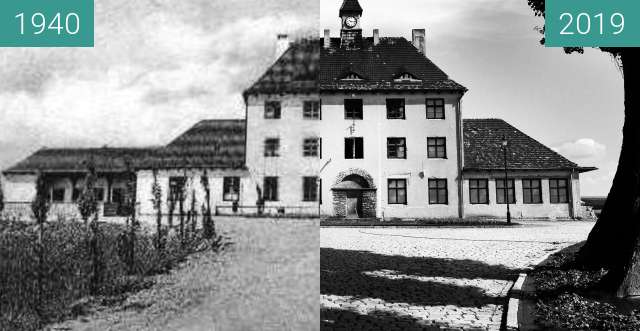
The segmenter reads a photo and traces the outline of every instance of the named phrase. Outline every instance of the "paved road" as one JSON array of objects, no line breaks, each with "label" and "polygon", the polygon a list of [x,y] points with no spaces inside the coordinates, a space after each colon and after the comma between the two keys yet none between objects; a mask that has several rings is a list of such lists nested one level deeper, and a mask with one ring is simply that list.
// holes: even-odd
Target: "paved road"
[{"label": "paved road", "polygon": [[321,324],[323,330],[343,329],[386,330],[437,329],[498,330],[501,323],[506,294],[521,270],[550,253],[585,239],[594,223],[588,222],[525,222],[523,227],[497,228],[321,228],[321,258]]},{"label": "paved road", "polygon": [[57,327],[61,329],[84,330],[270,330],[318,330],[320,325],[318,296],[319,254],[318,238],[319,226],[317,221],[305,220],[217,219],[216,227],[235,244],[222,255],[207,253],[195,256],[172,274],[160,276],[156,285],[129,298],[124,305],[98,313],[82,320],[71,321]]}]

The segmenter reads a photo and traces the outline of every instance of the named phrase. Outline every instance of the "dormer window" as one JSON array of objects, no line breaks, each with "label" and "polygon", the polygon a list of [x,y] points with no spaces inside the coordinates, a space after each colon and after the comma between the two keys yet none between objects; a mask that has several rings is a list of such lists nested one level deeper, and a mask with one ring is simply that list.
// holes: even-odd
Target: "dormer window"
[{"label": "dormer window", "polygon": [[404,72],[397,76],[394,80],[396,82],[419,82],[422,81],[415,76],[410,73],[406,72]]},{"label": "dormer window", "polygon": [[355,73],[352,72],[347,74],[341,79],[344,80],[348,80],[357,81],[362,80],[362,77]]}]

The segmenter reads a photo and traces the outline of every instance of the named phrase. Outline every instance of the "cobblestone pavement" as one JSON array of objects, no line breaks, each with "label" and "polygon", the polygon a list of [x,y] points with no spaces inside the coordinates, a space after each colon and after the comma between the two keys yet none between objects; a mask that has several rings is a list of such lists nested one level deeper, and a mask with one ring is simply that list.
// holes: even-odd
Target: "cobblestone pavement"
[{"label": "cobblestone pavement", "polygon": [[321,325],[323,330],[412,330],[416,329],[495,330],[500,328],[507,293],[520,271],[550,253],[585,239],[594,223],[590,222],[520,222],[524,226],[503,228],[320,228],[321,308]]},{"label": "cobblestone pavement", "polygon": [[221,255],[208,252],[194,256],[181,267],[170,274],[159,276],[154,287],[131,296],[123,305],[77,320],[67,322],[54,327],[58,330],[276,330],[318,330],[320,325],[318,296],[319,290],[319,252],[318,239],[319,225],[317,220],[230,219],[216,218],[216,227],[234,244]]}]

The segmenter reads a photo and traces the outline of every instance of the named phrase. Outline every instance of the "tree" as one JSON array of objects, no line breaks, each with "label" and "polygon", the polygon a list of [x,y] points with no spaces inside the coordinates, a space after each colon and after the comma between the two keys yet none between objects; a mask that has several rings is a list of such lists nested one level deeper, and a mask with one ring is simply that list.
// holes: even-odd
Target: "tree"
[{"label": "tree", "polygon": [[215,236],[215,225],[212,218],[211,207],[210,203],[211,195],[208,175],[206,169],[205,169],[201,178],[201,184],[205,192],[205,203],[202,208],[203,218],[203,229],[205,238],[211,238]]},{"label": "tree", "polygon": [[[602,284],[605,289],[616,293],[620,297],[640,295],[640,274],[634,270],[640,271],[640,132],[640,106],[639,102],[640,92],[640,48],[599,48],[604,52],[610,54],[621,68],[624,81],[624,124],[622,130],[622,145],[616,173],[604,207],[584,246],[580,250],[575,262],[587,268],[603,268],[609,270]],[[545,0],[527,0],[536,16],[545,16]],[[583,52],[583,48],[565,48],[566,53]]]},{"label": "tree", "polygon": [[37,277],[37,284],[38,290],[36,308],[37,313],[40,319],[38,323],[41,323],[43,319],[42,305],[43,297],[44,267],[44,246],[43,242],[44,238],[44,227],[50,207],[48,192],[45,178],[42,173],[38,173],[36,177],[36,194],[31,204],[31,209],[38,226],[37,249],[38,268]]},{"label": "tree", "polygon": [[136,207],[137,203],[136,198],[137,193],[136,189],[137,185],[137,181],[136,174],[133,168],[131,158],[125,159],[126,187],[127,193],[125,203],[126,214],[128,218],[129,230],[129,237],[127,241],[127,248],[128,252],[127,261],[129,274],[135,274],[135,254],[136,232],[140,226],[136,217]]},{"label": "tree", "polygon": [[[102,274],[102,267],[100,259],[100,253],[98,243],[99,230],[98,215],[98,203],[95,194],[95,184],[97,180],[97,175],[93,159],[89,159],[85,164],[86,168],[86,174],[81,195],[77,202],[78,209],[85,225],[89,227],[87,242],[91,259],[91,267],[90,288],[91,294],[97,294]],[[89,223],[89,218],[92,221]]]},{"label": "tree", "polygon": [[157,176],[158,172],[157,169],[153,169],[152,199],[151,200],[153,207],[156,212],[157,241],[156,244],[157,249],[160,250],[163,248],[162,227],[162,190],[160,185],[159,185]]}]

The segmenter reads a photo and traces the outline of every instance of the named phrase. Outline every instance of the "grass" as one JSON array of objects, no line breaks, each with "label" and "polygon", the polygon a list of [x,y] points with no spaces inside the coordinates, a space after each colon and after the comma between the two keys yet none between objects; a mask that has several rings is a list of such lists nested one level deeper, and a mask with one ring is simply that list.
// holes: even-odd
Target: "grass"
[{"label": "grass", "polygon": [[614,298],[609,294],[601,292],[598,286],[600,281],[606,274],[606,270],[584,270],[577,267],[573,264],[575,255],[584,243],[580,243],[567,248],[553,255],[542,265],[537,267],[530,275],[533,279],[536,287],[535,297],[537,301],[536,308],[536,323],[546,329],[566,329],[583,330],[587,329],[604,330],[640,330],[640,307],[635,303]]},{"label": "grass", "polygon": [[[99,246],[101,270],[97,293],[90,295],[90,283],[92,267],[86,240],[88,231],[82,222],[65,221],[46,224],[43,238],[44,258],[42,269],[38,268],[37,226],[29,223],[0,221],[0,330],[34,330],[45,324],[72,318],[87,312],[87,306],[93,303],[108,305],[124,301],[128,294],[151,286],[153,282],[149,276],[166,272],[183,260],[191,253],[209,248],[217,248],[220,240],[205,240],[198,234],[182,246],[176,236],[170,236],[166,243],[165,249],[161,252],[156,249],[153,234],[143,230],[138,231],[135,249],[135,260],[133,272],[129,272],[127,265],[122,261],[123,251],[120,238],[126,230],[125,226],[106,223],[100,224]],[[41,278],[40,289],[37,284]]]}]

